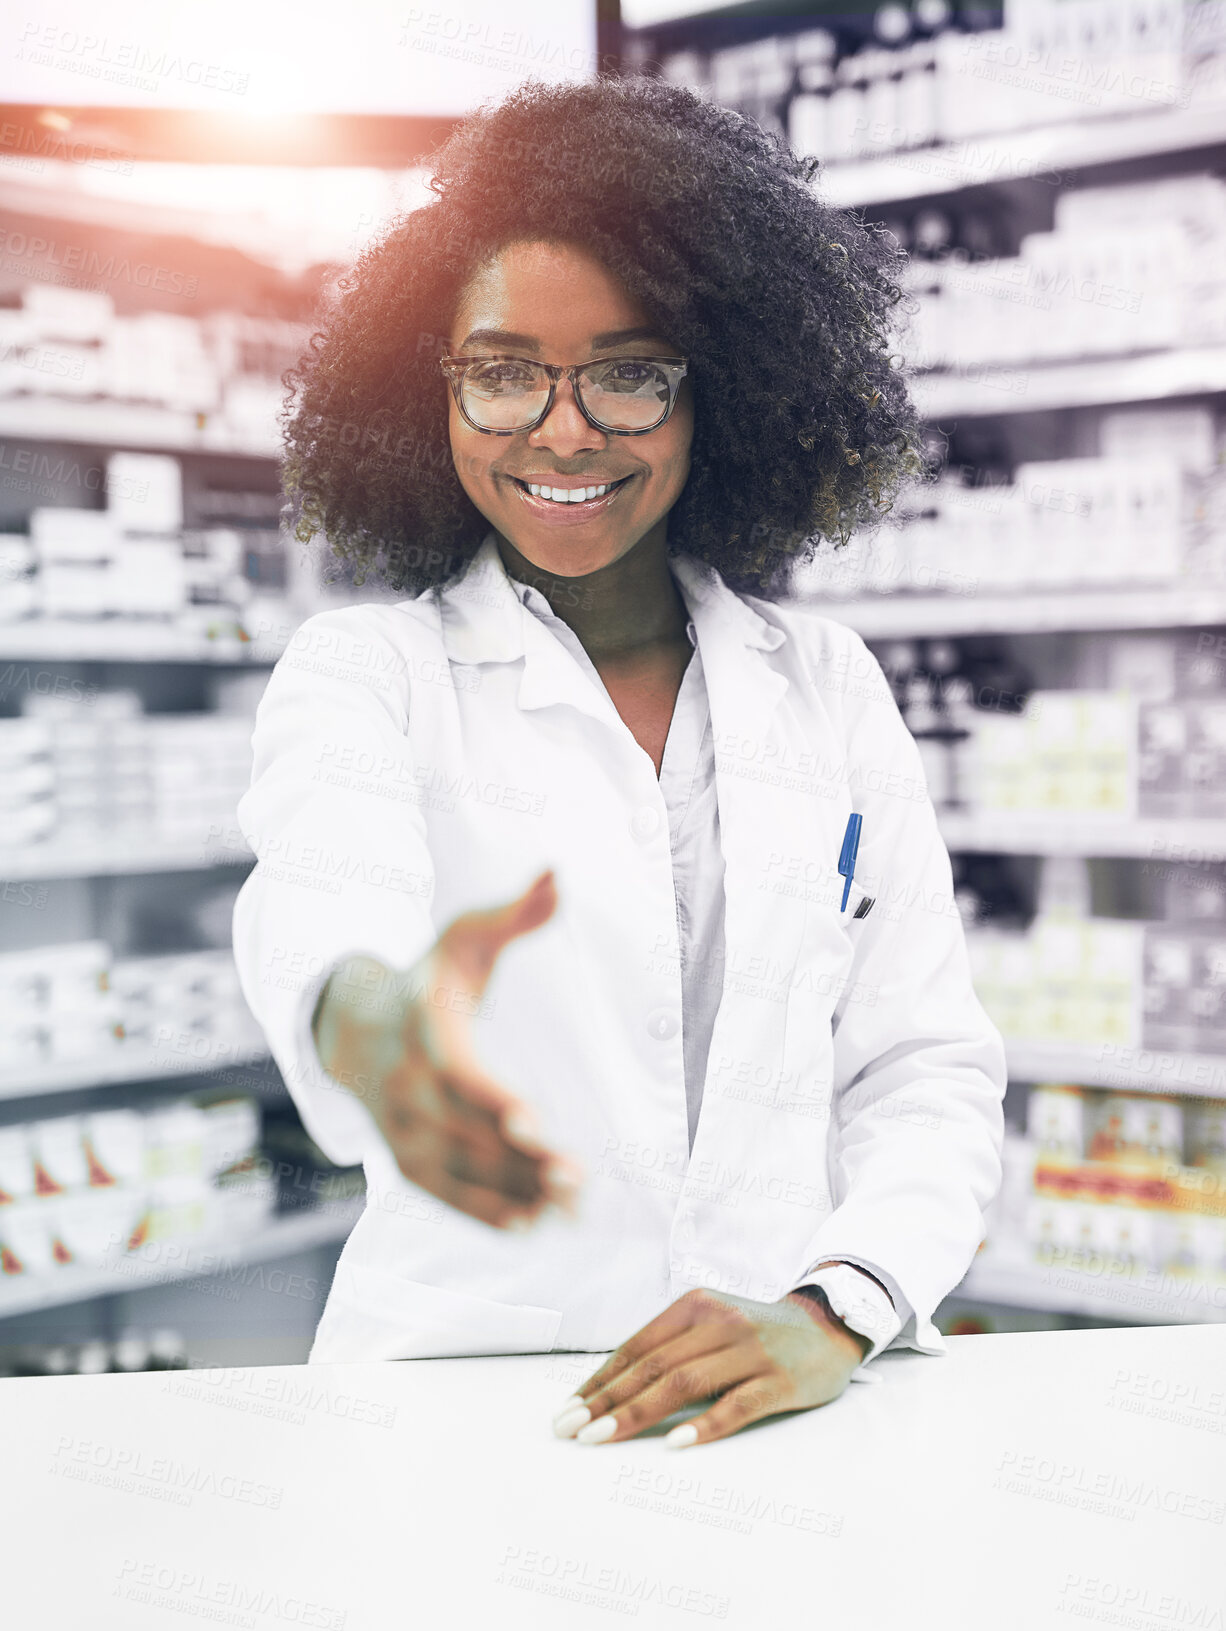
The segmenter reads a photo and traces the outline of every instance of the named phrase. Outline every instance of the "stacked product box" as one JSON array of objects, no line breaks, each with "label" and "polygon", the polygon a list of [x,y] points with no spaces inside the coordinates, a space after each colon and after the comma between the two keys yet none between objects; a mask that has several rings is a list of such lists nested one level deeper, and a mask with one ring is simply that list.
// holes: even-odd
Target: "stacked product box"
[{"label": "stacked product box", "polygon": [[23,288],[20,305],[0,308],[0,399],[27,396],[113,401],[150,410],[150,425],[164,430],[162,417],[167,411],[191,417],[228,438],[268,440],[281,399],[280,376],[300,352],[307,332],[301,324],[234,313],[214,313],[203,319],[155,311],[119,315],[106,293],[32,281]]},{"label": "stacked product box", "polygon": [[967,31],[953,24],[953,7],[877,7],[875,42],[840,57],[837,36],[826,30],[807,30],[707,52],[676,52],[662,62],[666,78],[696,87],[766,123],[780,124],[796,152],[817,155],[832,164],[1039,126],[1131,114],[1147,115],[1221,96],[1221,29],[1193,23],[1213,6],[1184,8],[1179,0],[1145,0],[1123,7],[1115,0],[1015,0],[1005,8],[1002,28]]},{"label": "stacked product box", "polygon": [[28,539],[6,538],[3,558],[9,569],[0,601],[0,616],[95,619],[107,617],[181,619],[192,605],[242,605],[251,598],[252,586],[244,574],[244,543],[240,532],[224,527],[184,530],[180,461],[173,456],[123,452],[107,458],[106,508],[44,507],[30,512]]},{"label": "stacked product box", "polygon": [[1142,1023],[1146,924],[1103,919],[1079,919],[1053,914],[1036,918],[1029,931],[974,930],[966,935],[974,985],[982,1004],[1007,1041],[1039,1045],[1137,1047],[1143,1044]]},{"label": "stacked product box", "polygon": [[1220,251],[1226,234],[1226,183],[1212,174],[1062,191],[1056,203],[1053,230],[1023,237],[1017,255],[970,260],[964,253],[910,261],[904,273],[905,286],[918,303],[909,330],[908,357],[914,367],[958,370],[1164,350],[1221,342],[1226,336],[1226,306]]},{"label": "stacked product box", "polygon": [[966,936],[976,992],[1006,1041],[1025,1044],[1128,1050],[1141,1048],[1162,1055],[1177,1053],[1226,1058],[1226,919],[1204,922],[1130,922],[1108,919],[1070,919],[1054,915],[1036,918],[1029,932],[974,930]]},{"label": "stacked product box", "polygon": [[257,1172],[260,1119],[258,1104],[250,1097],[170,1100],[141,1109],[110,1109],[25,1123],[0,1129],[0,1273],[9,1278],[39,1278],[70,1264],[95,1269],[116,1265],[143,1247],[242,1235],[266,1220],[275,1202],[275,1179]]},{"label": "stacked product box", "polygon": [[958,766],[955,780],[964,802],[975,811],[1027,815],[1089,815],[1127,819],[1138,814],[1138,699],[1129,693],[1032,690],[1021,713],[1009,714],[984,710],[975,719],[971,736],[956,747]]},{"label": "stacked product box", "polygon": [[90,1061],[120,1065],[125,1049],[164,1054],[169,1069],[198,1055],[203,1066],[222,1063],[258,1045],[258,1032],[243,999],[233,958],[228,948],[149,957],[114,958],[106,941],[85,941],[0,954],[0,1070],[9,1075],[44,1066]]},{"label": "stacked product box", "polygon": [[1147,702],[1128,692],[1032,691],[1021,714],[979,712],[965,741],[950,744],[957,764],[952,779],[960,801],[974,811],[1032,816],[1116,817],[1120,820],[1183,817],[1211,819],[1226,812],[1226,697],[1219,694],[1178,696],[1162,702]]},{"label": "stacked product box", "polygon": [[88,690],[75,680],[60,695],[31,693],[23,697],[23,718],[0,720],[0,766],[8,772],[0,781],[0,807],[6,814],[3,848],[18,850],[37,843],[62,844],[151,840],[205,846],[209,835],[231,826],[235,807],[249,785],[251,769],[251,721],[245,715],[221,713],[144,715],[136,692]]},{"label": "stacked product box", "polygon": [[1057,1257],[1071,1266],[1108,1262],[1226,1286],[1226,1104],[1219,1100],[1114,1092],[1061,1084],[1039,1084],[1030,1090],[1026,1139],[1017,1141],[1015,1166],[1029,1170],[1031,1180],[1023,1227],[1023,1247],[1039,1262]]},{"label": "stacked product box", "polygon": [[1220,457],[1221,435],[1213,410],[1205,406],[1161,406],[1104,411],[1097,420],[1098,455],[1021,463],[1009,479],[986,480],[959,467],[948,467],[937,480],[907,490],[897,502],[892,523],[873,537],[871,548],[853,546],[835,556],[819,558],[806,572],[823,598],[902,593],[980,595],[1015,591],[1203,585],[1216,588],[1226,576],[1226,462]]}]

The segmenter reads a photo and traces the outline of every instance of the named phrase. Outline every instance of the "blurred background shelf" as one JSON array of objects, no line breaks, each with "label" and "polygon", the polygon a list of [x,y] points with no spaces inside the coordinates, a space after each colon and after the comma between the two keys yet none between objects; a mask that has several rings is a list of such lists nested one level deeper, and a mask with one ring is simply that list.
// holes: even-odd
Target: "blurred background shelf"
[{"label": "blurred background shelf", "polygon": [[1104,1044],[1088,1047],[1031,1043],[1005,1039],[1010,1082],[1065,1082],[1132,1092],[1194,1095],[1217,1099],[1226,1098],[1226,1055],[1194,1054],[1162,1049]]},{"label": "blurred background shelf", "polygon": [[40,617],[0,624],[0,662],[70,663],[187,663],[254,666],[271,665],[281,653],[282,645],[264,641],[244,640],[231,635],[211,639],[169,624],[133,619],[80,620]]},{"label": "blurred background shelf", "polygon": [[362,1212],[363,1201],[314,1208],[270,1219],[255,1234],[171,1241],[131,1254],[115,1266],[98,1268],[64,1265],[53,1274],[40,1276],[23,1283],[20,1278],[0,1282],[0,1319],[150,1287],[226,1273],[234,1268],[268,1261],[345,1240]]},{"label": "blurred background shelf", "polygon": [[205,415],[184,410],[112,400],[73,401],[58,397],[31,395],[0,399],[0,436],[139,451],[229,455],[241,458],[276,460],[280,452],[279,438],[273,425],[262,435],[237,432]]},{"label": "blurred background shelf", "polygon": [[959,1286],[955,1295],[1025,1309],[1042,1310],[1106,1319],[1123,1324],[1215,1323],[1226,1321],[1226,1283],[1209,1287],[1193,1278],[1182,1278],[1141,1268],[1128,1275],[1110,1264],[1097,1274],[1062,1265],[1047,1266],[991,1256],[985,1250]]},{"label": "blurred background shelf", "polygon": [[1226,862],[1226,820],[1189,817],[1114,820],[1075,815],[1022,817],[995,812],[985,815],[946,809],[940,813],[941,832],[950,851],[1049,856],[1115,857],[1150,859],[1192,855],[1202,860]]},{"label": "blurred background shelf", "polygon": [[956,142],[890,153],[885,156],[831,164],[822,171],[818,186],[824,199],[837,207],[862,207],[894,203],[1037,177],[1058,184],[1075,172],[1163,155],[1189,153],[1226,144],[1226,107],[1212,106],[1145,110],[1135,113],[1078,120],[1033,129],[966,137]]},{"label": "blurred background shelf", "polygon": [[1211,345],[1120,357],[1090,356],[1074,360],[985,361],[973,370],[919,373],[913,381],[913,397],[929,420],[1038,413],[1069,408],[1148,402],[1226,391],[1226,347]]},{"label": "blurred background shelf", "polygon": [[0,877],[9,880],[66,879],[204,870],[233,866],[250,866],[255,857],[244,848],[178,844],[127,838],[114,843],[64,848],[51,844],[0,851]]},{"label": "blurred background shelf", "polygon": [[[804,601],[870,640],[946,635],[951,637],[987,634],[1042,633],[1212,627],[1226,622],[1226,587],[1214,584],[1194,587],[1158,585],[1149,588],[1022,590],[1016,593],[891,594],[856,600],[821,594],[820,587],[806,588]],[[808,581],[816,587],[821,580],[814,576]]]},{"label": "blurred background shelf", "polygon": [[171,1049],[146,1048],[134,1043],[116,1045],[109,1057],[93,1057],[8,1069],[0,1073],[0,1101],[35,1097],[85,1089],[231,1071],[264,1064],[270,1059],[262,1038],[254,1033],[222,1041],[203,1038],[197,1043],[184,1038],[184,1047]]}]

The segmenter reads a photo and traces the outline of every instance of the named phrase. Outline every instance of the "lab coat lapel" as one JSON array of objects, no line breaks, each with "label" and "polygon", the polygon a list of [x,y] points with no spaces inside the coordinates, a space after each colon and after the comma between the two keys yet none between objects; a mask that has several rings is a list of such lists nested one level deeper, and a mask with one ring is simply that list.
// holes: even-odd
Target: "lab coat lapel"
[{"label": "lab coat lapel", "polygon": [[625,735],[627,728],[603,688],[598,688],[549,629],[522,603],[502,561],[491,530],[460,579],[442,592],[443,618],[449,652],[456,661],[475,664],[523,659],[524,665],[516,695],[522,711],[561,705],[572,707]]},{"label": "lab coat lapel", "polygon": [[788,702],[790,653],[771,658],[787,637],[719,580],[702,582],[683,562],[684,583],[694,585],[694,617],[703,659],[713,729],[721,843],[725,866],[725,956],[721,1001],[715,1018],[697,1129],[674,1217],[672,1245],[675,1285],[717,1285],[769,1301],[783,1294],[791,1245],[786,1238],[768,1241],[772,1215],[770,1193],[811,1193],[817,1217],[826,1210],[823,1117],[795,1117],[780,1109],[808,1064],[805,1023],[820,1001],[806,981],[818,930],[829,941],[823,908],[807,903],[804,894],[779,887],[780,863],[793,856],[815,863],[828,854],[833,876],[832,824],[839,818],[817,775],[813,722],[802,708]]},{"label": "lab coat lapel", "polygon": [[[781,919],[789,908],[763,887],[766,852],[804,841],[796,794],[772,779],[773,766],[784,761],[779,706],[789,687],[787,676],[768,657],[787,637],[758,614],[719,579],[707,577],[697,564],[682,556],[674,564],[691,607],[702,657],[713,732],[721,845],[725,867],[725,954],[723,991],[716,1019],[693,1154],[695,1158],[720,1137],[718,1096],[709,1090],[723,1047],[734,1046],[737,1053],[777,1043],[782,1007],[745,993],[746,978],[764,958],[778,961],[789,957],[793,939]],[[759,1029],[767,1015],[774,1021],[775,1039]]]}]

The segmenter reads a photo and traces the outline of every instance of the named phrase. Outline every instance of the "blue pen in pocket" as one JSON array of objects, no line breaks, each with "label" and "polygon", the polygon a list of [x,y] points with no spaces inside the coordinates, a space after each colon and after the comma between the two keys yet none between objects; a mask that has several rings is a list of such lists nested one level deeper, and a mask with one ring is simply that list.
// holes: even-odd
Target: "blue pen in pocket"
[{"label": "blue pen in pocket", "polygon": [[840,911],[846,910],[855,870],[862,825],[862,815],[853,812],[849,817],[843,840],[837,871],[845,880]]}]

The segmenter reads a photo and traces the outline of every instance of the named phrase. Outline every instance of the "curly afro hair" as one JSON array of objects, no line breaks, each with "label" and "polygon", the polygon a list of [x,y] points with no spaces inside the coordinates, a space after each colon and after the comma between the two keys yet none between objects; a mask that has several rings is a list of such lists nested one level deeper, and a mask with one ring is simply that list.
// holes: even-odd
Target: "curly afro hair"
[{"label": "curly afro hair", "polygon": [[810,560],[823,539],[841,546],[856,528],[884,514],[907,479],[925,471],[918,419],[891,339],[900,253],[887,235],[821,203],[812,184],[818,167],[751,120],[682,87],[646,77],[605,77],[553,86],[531,80],[463,120],[434,157],[432,188],[438,199],[395,220],[344,279],[306,354],[287,376],[285,482],[297,539],[307,544],[320,533],[361,584],[372,570],[394,590],[417,592],[460,573],[490,528],[461,486],[450,452],[447,386],[439,368],[460,294],[475,271],[508,243],[541,240],[577,244],[609,268],[690,361],[694,424],[690,477],[668,517],[667,548],[706,561],[735,589],[772,598],[787,594],[797,562]]}]

